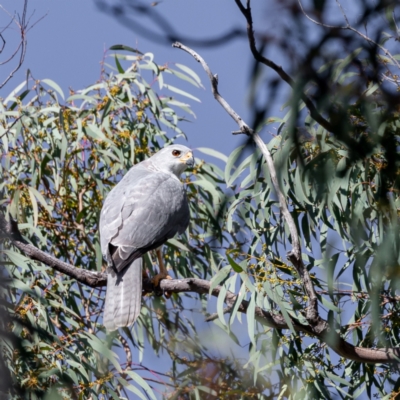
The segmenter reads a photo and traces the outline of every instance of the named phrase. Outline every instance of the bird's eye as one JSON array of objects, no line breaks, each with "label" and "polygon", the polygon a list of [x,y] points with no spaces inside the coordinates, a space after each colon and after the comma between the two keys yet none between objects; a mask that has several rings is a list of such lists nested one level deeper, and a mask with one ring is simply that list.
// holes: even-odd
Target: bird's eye
[{"label": "bird's eye", "polygon": [[177,150],[173,150],[172,153],[173,156],[177,157],[181,155],[181,151]]}]

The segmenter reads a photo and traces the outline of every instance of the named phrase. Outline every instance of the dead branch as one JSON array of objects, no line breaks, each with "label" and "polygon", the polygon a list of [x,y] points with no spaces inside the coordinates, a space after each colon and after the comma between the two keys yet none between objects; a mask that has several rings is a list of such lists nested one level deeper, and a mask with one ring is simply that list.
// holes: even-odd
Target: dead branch
[{"label": "dead branch", "polygon": [[18,60],[16,65],[9,74],[3,81],[0,85],[0,89],[4,87],[7,83],[21,67],[24,61],[26,53],[27,47],[27,32],[37,24],[40,20],[44,18],[47,14],[44,15],[31,25],[30,25],[30,20],[33,14],[29,18],[27,15],[28,0],[24,0],[24,2],[21,15],[16,16],[11,14],[0,4],[0,8],[7,14],[10,16],[10,21],[8,25],[0,32],[0,37],[2,44],[0,49],[0,53],[3,52],[6,45],[6,41],[3,34],[9,27],[13,23],[17,26],[20,36],[20,40],[16,48],[12,54],[5,60],[0,63],[1,66],[10,62],[18,56]]},{"label": "dead branch", "polygon": [[[14,53],[10,56],[8,60],[4,61],[3,64],[9,62],[16,57],[19,52],[19,58],[17,64],[14,68],[4,80],[0,85],[0,89],[6,85],[6,84],[14,75],[20,68],[22,65],[26,54],[27,40],[26,34],[27,30],[26,19],[28,0],[24,0],[22,15],[18,19],[14,16],[11,16],[12,20],[18,27],[20,32],[20,41]],[[5,46],[5,40],[4,43]]]},{"label": "dead branch", "polygon": [[216,99],[239,126],[241,132],[233,132],[234,134],[239,133],[244,133],[251,136],[261,151],[265,158],[267,163],[273,184],[279,200],[280,209],[289,227],[292,244],[292,249],[288,254],[288,258],[296,268],[302,280],[309,298],[309,306],[307,309],[307,320],[316,326],[319,324],[318,303],[316,294],[310,277],[307,268],[304,266],[301,255],[301,245],[296,226],[287,206],[286,200],[280,187],[276,171],[271,154],[269,150],[259,135],[250,128],[237,113],[233,110],[222,96],[218,93],[218,79],[211,71],[204,59],[196,52],[180,43],[176,42],[173,47],[179,48],[191,54],[202,66],[206,72],[211,82],[212,91]]}]

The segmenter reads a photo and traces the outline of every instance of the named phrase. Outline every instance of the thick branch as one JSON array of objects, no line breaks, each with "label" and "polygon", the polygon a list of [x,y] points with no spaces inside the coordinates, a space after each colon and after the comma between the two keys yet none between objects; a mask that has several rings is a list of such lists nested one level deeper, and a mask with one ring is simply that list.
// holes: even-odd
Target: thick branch
[{"label": "thick branch", "polygon": [[235,121],[239,125],[240,133],[244,133],[252,137],[264,156],[268,166],[273,184],[279,200],[280,209],[289,227],[292,244],[292,250],[288,255],[289,260],[293,263],[302,279],[304,285],[309,298],[309,306],[307,309],[307,320],[316,326],[320,321],[318,311],[318,300],[310,277],[307,268],[304,266],[301,255],[301,245],[296,226],[287,206],[286,200],[280,187],[276,171],[271,154],[269,150],[257,132],[254,132],[230,106],[218,91],[218,79],[211,71],[204,59],[196,52],[180,43],[176,42],[173,47],[179,48],[189,53],[200,63],[210,79],[212,90],[215,98]]},{"label": "thick branch", "polygon": [[[356,347],[345,341],[334,332],[324,328],[324,323],[320,319],[320,332],[318,332],[310,326],[302,324],[294,318],[290,318],[295,331],[306,333],[323,341],[329,345],[334,351],[344,358],[359,362],[374,363],[379,363],[398,362],[400,357],[400,349],[396,348],[372,349]],[[222,286],[217,286],[210,292],[211,283],[207,280],[188,278],[189,279],[163,280],[160,283],[160,287],[163,291],[176,293],[185,292],[195,292],[201,294],[210,294],[218,298]],[[255,311],[256,318],[259,322],[275,329],[290,329],[281,314],[274,314],[266,311],[256,306]],[[234,293],[228,291],[225,298],[225,302],[230,310],[233,307],[237,297]],[[247,313],[249,302],[244,299],[237,310],[243,313]]]},{"label": "thick branch", "polygon": [[[107,274],[84,270],[59,260],[38,249],[24,240],[20,233],[16,222],[12,220],[8,221],[0,213],[0,239],[7,239],[23,253],[30,258],[41,262],[46,265],[75,279],[79,282],[92,287],[98,287],[105,286],[107,281]],[[318,327],[301,324],[296,318],[291,318],[292,325],[296,331],[305,333],[326,342],[333,350],[341,356],[358,362],[379,363],[397,362],[400,357],[400,349],[393,348],[383,349],[370,349],[355,347],[338,336],[334,331],[330,332],[326,327],[326,323],[322,320],[318,322]],[[169,280],[165,279],[160,281],[159,288],[164,292],[176,293],[193,292],[200,294],[210,294],[218,298],[221,289],[218,285],[210,293],[211,283],[206,280],[191,278]],[[290,329],[282,315],[268,312],[256,306],[255,315],[259,322],[275,329]],[[225,298],[228,310],[232,309],[237,298],[235,294],[228,291]],[[143,282],[143,291],[152,292],[155,286],[146,278]],[[239,312],[247,313],[249,304],[248,300],[243,300],[238,309]]]},{"label": "thick branch", "polygon": [[105,273],[96,272],[78,268],[60,260],[42,251],[24,240],[19,231],[17,223],[10,216],[8,222],[2,214],[0,214],[0,238],[6,238],[10,240],[12,244],[20,250],[24,254],[33,260],[39,261],[48,266],[75,279],[79,282],[87,285],[91,287],[96,287],[105,286],[107,281],[107,277]]}]

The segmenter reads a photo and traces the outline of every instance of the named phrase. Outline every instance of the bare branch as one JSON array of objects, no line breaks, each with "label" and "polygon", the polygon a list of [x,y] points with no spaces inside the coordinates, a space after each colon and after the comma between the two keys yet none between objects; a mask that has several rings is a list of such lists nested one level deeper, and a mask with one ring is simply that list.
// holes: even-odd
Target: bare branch
[{"label": "bare branch", "polygon": [[16,123],[24,116],[22,115],[20,116],[13,121],[13,122],[8,128],[0,137],[0,139],[4,136],[8,134]]},{"label": "bare branch", "polygon": [[6,62],[8,62],[15,57],[18,52],[20,52],[19,60],[16,66],[4,80],[0,85],[0,89],[5,86],[8,81],[13,77],[15,73],[19,70],[23,63],[25,57],[26,51],[27,42],[26,33],[26,14],[27,10],[28,0],[24,0],[24,4],[23,8],[22,15],[19,19],[19,22],[13,15],[12,19],[18,27],[20,31],[21,39],[16,51],[14,53]]},{"label": "bare branch", "polygon": [[240,132],[251,136],[264,156],[268,166],[273,184],[279,200],[280,209],[289,227],[292,244],[292,250],[288,254],[288,258],[296,268],[303,282],[309,298],[309,306],[307,309],[307,318],[313,325],[317,326],[319,322],[318,305],[318,300],[310,277],[307,268],[304,266],[301,255],[301,244],[295,223],[288,209],[285,198],[280,187],[276,171],[271,154],[269,150],[259,135],[250,128],[243,120],[229,105],[218,92],[218,79],[212,73],[207,64],[201,56],[193,50],[185,46],[180,43],[176,42],[173,47],[179,48],[191,54],[202,66],[206,72],[210,80],[213,94],[216,99],[239,126]]},{"label": "bare branch", "polygon": [[241,132],[231,132],[234,134],[243,133],[249,135],[253,134],[253,131],[242,119],[230,106],[226,100],[219,94],[218,89],[218,76],[213,74],[205,61],[200,55],[188,47],[178,42],[174,42],[172,46],[176,48],[179,48],[187,52],[191,55],[200,63],[207,74],[210,80],[213,94],[215,98],[227,112],[235,121],[239,126]]},{"label": "bare branch", "polygon": [[18,15],[18,19],[15,15],[11,15],[1,4],[0,8],[11,17],[9,24],[0,32],[0,38],[2,42],[0,53],[4,50],[6,43],[4,38],[3,33],[11,24],[11,23],[15,23],[19,30],[20,34],[20,40],[18,45],[13,53],[9,57],[9,58],[1,62],[0,65],[3,65],[10,62],[12,60],[19,54],[17,65],[13,69],[0,85],[0,89],[4,87],[7,83],[21,67],[24,61],[26,53],[27,45],[27,32],[36,25],[39,21],[43,19],[47,14],[43,16],[36,21],[30,26],[29,25],[32,14],[31,16],[27,18],[27,14],[28,0],[24,0],[23,9],[21,15]]},{"label": "bare branch", "polygon": [[301,2],[301,0],[298,0],[298,3],[301,10],[304,16],[309,20],[315,24],[326,28],[337,29],[347,29],[347,26],[337,26],[325,24],[314,19],[309,16],[305,11]]}]

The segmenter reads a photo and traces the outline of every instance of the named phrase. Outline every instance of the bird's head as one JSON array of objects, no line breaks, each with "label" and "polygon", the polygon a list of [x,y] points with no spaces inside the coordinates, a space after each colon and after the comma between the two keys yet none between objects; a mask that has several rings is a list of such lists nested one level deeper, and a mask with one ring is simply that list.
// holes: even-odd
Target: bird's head
[{"label": "bird's head", "polygon": [[182,145],[175,144],[166,147],[155,154],[151,157],[151,161],[156,168],[160,170],[168,172],[173,173],[178,177],[182,174],[187,167],[193,167],[194,163],[194,158],[191,150],[187,147]]}]

